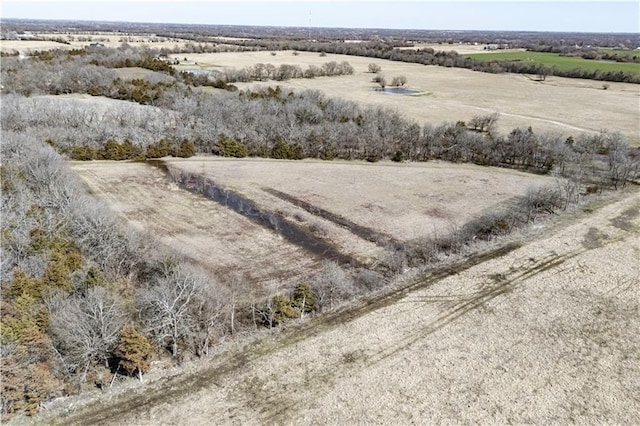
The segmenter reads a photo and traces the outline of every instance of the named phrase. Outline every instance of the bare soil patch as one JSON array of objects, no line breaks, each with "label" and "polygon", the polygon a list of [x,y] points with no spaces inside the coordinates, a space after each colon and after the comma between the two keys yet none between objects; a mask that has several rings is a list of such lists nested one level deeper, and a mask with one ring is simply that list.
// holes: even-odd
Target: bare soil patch
[{"label": "bare soil patch", "polygon": [[[567,220],[540,228],[536,238],[524,246],[511,244],[472,261],[464,261],[424,277],[403,290],[290,328],[272,339],[217,360],[193,373],[121,395],[77,414],[58,419],[58,423],[197,424],[341,424],[526,423],[635,424],[640,422],[640,335],[636,332],[640,326],[640,217],[634,213],[640,206],[640,194],[637,190],[588,213],[579,214],[575,223]],[[582,243],[594,227],[600,231],[600,245],[589,248]],[[621,216],[631,228],[624,230],[611,220]]]},{"label": "bare soil patch", "polygon": [[[222,70],[226,68],[241,68],[259,63],[284,64],[298,64],[304,69],[309,65],[320,65],[329,61],[348,61],[355,69],[354,75],[308,79],[298,79],[281,82],[244,83],[236,85],[242,88],[279,85],[289,89],[308,89],[319,90],[330,96],[354,101],[362,105],[381,106],[397,110],[420,124],[462,120],[468,122],[472,117],[496,112],[500,113],[499,130],[505,133],[516,127],[531,127],[536,131],[554,131],[566,136],[599,131],[603,129],[622,132],[634,145],[640,145],[640,110],[637,105],[640,95],[640,85],[625,83],[609,83],[609,90],[603,90],[599,81],[550,77],[544,82],[535,81],[531,76],[515,74],[491,74],[462,69],[396,62],[370,58],[330,54],[322,58],[318,53],[301,52],[296,56],[290,51],[282,51],[273,56],[268,52],[249,52],[175,55],[180,59],[188,58],[188,62],[176,68],[181,69],[199,69]],[[373,75],[368,70],[369,63],[378,63],[388,80],[402,74],[408,78],[408,88],[420,92],[413,96],[391,96],[372,91],[376,84],[371,82]]]}]

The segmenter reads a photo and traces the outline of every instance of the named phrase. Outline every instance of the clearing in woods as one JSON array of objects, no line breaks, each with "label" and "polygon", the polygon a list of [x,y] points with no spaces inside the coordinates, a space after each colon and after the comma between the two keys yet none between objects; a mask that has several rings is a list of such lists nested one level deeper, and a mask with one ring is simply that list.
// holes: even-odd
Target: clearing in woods
[{"label": "clearing in woods", "polygon": [[[387,243],[437,234],[442,235],[489,210],[525,192],[530,187],[554,183],[553,179],[506,169],[432,162],[407,164],[307,160],[295,161],[260,159],[229,159],[202,156],[185,159],[166,159],[169,170],[188,172],[205,177],[218,186],[248,199],[263,212],[270,212],[304,229],[359,263],[372,264],[384,253]],[[149,232],[181,253],[219,272],[240,269],[262,282],[272,279],[297,279],[314,270],[318,260],[272,231],[202,196],[195,195],[169,182],[163,172],[147,164],[115,162],[73,162],[72,167],[96,194],[135,226]]]},{"label": "clearing in woods", "polygon": [[314,424],[394,423],[409,424],[460,423],[580,423],[640,423],[640,265],[640,192],[635,188],[555,222],[542,224],[531,242],[511,243],[436,270],[401,289],[290,327],[281,333],[264,338],[259,344],[223,354],[192,372],[172,377],[125,392],[112,394],[83,409],[46,421],[62,424]]}]

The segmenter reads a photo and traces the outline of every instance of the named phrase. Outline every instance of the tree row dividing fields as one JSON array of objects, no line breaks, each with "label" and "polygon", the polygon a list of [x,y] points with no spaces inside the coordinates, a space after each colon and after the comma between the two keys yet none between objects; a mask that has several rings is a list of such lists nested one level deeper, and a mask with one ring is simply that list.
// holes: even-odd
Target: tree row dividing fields
[{"label": "tree row dividing fields", "polygon": [[523,51],[524,52],[504,52],[488,53],[470,54],[465,56],[473,59],[486,62],[499,61],[524,62],[534,63],[567,71],[575,69],[584,69],[590,71],[635,73],[633,74],[640,75],[640,64],[627,62],[599,61],[570,56],[562,56],[556,53]]}]

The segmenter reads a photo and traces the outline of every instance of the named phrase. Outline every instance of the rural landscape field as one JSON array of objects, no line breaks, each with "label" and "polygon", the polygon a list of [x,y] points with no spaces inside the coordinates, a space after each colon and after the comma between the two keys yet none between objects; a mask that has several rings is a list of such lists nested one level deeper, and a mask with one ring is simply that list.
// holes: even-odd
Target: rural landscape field
[{"label": "rural landscape field", "polygon": [[[567,136],[577,132],[596,133],[603,129],[615,129],[623,133],[634,145],[640,145],[640,118],[638,112],[638,84],[610,83],[608,90],[602,90],[602,82],[558,77],[550,77],[541,83],[533,76],[513,74],[509,75],[498,75],[474,72],[469,70],[434,67],[383,60],[375,60],[389,80],[394,76],[406,76],[408,81],[406,87],[416,93],[408,95],[392,95],[375,91],[378,87],[367,70],[372,59],[340,55],[320,56],[314,53],[301,52],[295,57],[291,51],[284,51],[275,56],[265,52],[175,55],[182,60],[176,69],[222,71],[227,68],[240,69],[260,63],[273,65],[294,64],[305,68],[311,65],[319,66],[329,61],[348,61],[355,69],[354,74],[330,78],[302,79],[290,80],[282,84],[285,88],[319,90],[331,96],[343,98],[362,104],[396,109],[409,118],[418,122],[469,121],[473,116],[495,113],[500,114],[499,129],[504,132],[519,126],[531,126],[537,130],[557,132]],[[269,86],[273,82],[237,84],[242,88]],[[640,64],[625,64],[640,73]],[[480,53],[481,58],[492,53]],[[496,55],[510,55],[505,52]]]},{"label": "rural landscape field", "polygon": [[0,416],[11,424],[640,424],[640,189],[640,33],[355,29],[267,26],[2,19],[0,94],[2,220],[1,227]]},{"label": "rural landscape field", "polygon": [[[611,422],[633,424],[640,421],[637,405],[639,365],[638,314],[640,264],[636,261],[640,252],[640,198],[637,191],[619,199],[602,202],[524,237],[529,243],[515,242],[501,250],[488,251],[484,261],[472,259],[420,278],[408,288],[305,323],[233,355],[220,357],[201,370],[167,379],[131,394],[116,395],[115,400],[60,419],[61,424],[107,423],[156,424],[170,418],[172,423],[208,424],[212,419],[222,424],[256,423],[299,424],[301,418],[310,423],[499,423],[570,423]],[[125,418],[116,412],[115,407],[127,407]]]}]

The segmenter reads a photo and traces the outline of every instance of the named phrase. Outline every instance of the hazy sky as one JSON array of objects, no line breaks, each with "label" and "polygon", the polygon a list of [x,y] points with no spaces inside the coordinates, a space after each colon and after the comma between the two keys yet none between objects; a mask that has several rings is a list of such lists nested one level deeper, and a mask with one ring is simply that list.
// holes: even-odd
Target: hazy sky
[{"label": "hazy sky", "polygon": [[186,23],[232,25],[297,26],[308,27],[311,18],[311,27],[390,28],[456,30],[508,30],[640,33],[640,1],[634,1],[490,1],[406,1],[402,2],[380,1],[215,1],[208,0],[194,1],[97,1],[89,0],[61,2],[57,1],[1,0],[0,15],[5,18],[61,19],[142,22]]}]

